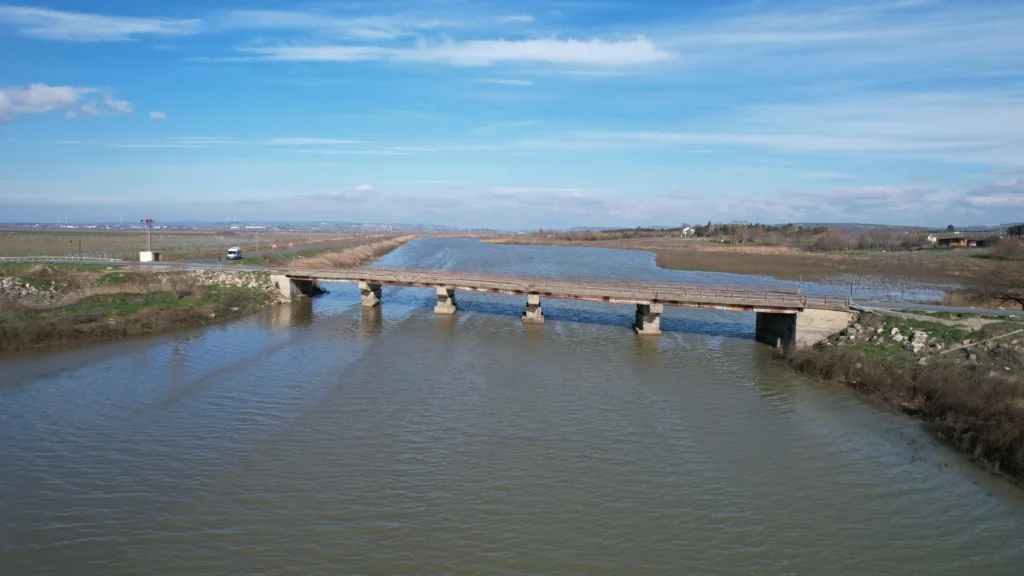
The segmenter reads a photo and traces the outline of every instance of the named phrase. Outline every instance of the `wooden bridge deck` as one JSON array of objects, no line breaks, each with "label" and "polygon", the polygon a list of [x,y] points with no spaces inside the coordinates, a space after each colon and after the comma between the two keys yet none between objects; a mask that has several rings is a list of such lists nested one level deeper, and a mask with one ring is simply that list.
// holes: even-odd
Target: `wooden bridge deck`
[{"label": "wooden bridge deck", "polygon": [[805,309],[848,311],[851,305],[850,298],[832,296],[812,295],[770,287],[692,283],[647,282],[585,277],[510,275],[475,271],[402,268],[308,269],[274,269],[273,274],[285,275],[296,280],[312,280],[334,282],[363,282],[374,284],[439,288],[516,295],[538,294],[543,297],[629,304],[659,304],[679,307],[723,309],[756,312],[795,313]]}]

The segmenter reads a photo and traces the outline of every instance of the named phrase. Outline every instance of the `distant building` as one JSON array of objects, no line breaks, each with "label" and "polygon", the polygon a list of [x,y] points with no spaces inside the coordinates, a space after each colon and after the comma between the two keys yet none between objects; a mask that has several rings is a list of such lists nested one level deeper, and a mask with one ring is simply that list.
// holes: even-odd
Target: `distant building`
[{"label": "distant building", "polygon": [[694,236],[696,232],[695,228],[691,227],[686,227],[681,230],[681,237],[689,237]]},{"label": "distant building", "polygon": [[940,247],[968,247],[969,243],[967,238],[961,237],[950,237],[946,238],[939,238],[936,244]]},{"label": "distant building", "polygon": [[934,235],[928,235],[926,239],[927,241],[928,242],[932,244],[936,244],[938,240],[938,238]]}]

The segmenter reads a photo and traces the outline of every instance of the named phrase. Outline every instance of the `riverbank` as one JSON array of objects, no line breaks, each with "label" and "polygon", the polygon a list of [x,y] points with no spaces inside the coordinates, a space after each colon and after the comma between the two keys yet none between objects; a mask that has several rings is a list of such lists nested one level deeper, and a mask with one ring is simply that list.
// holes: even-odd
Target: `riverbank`
[{"label": "riverbank", "polygon": [[274,302],[277,297],[267,273],[203,271],[158,272],[87,265],[4,265],[0,270],[0,352],[80,344],[116,340],[202,326],[234,319],[253,313]]},{"label": "riverbank", "polygon": [[308,256],[301,254],[280,263],[284,268],[316,269],[345,268],[361,266],[376,260],[418,237],[414,235],[407,235],[367,243],[349,247],[339,250],[330,250],[321,252]]},{"label": "riverbank", "polygon": [[232,265],[254,266],[261,267],[285,267],[294,262],[307,261],[329,254],[339,253],[358,254],[358,257],[348,259],[353,263],[349,266],[359,266],[367,263],[393,250],[418,236],[412,235],[377,238],[364,238],[348,240],[341,243],[263,255],[250,256],[243,259],[226,263]]},{"label": "riverbank", "polygon": [[951,444],[981,466],[1024,485],[1024,362],[1024,322],[927,319],[914,316],[864,313],[852,327],[813,348],[789,351],[782,357],[796,370],[835,384],[847,386],[860,395],[921,419],[938,438]]},{"label": "riverbank", "polygon": [[912,251],[865,251],[815,252],[796,247],[755,245],[751,244],[731,245],[697,239],[668,237],[586,241],[574,241],[529,237],[489,239],[495,243],[597,247],[654,252],[659,267],[669,269],[744,274],[798,281],[825,281],[839,277],[870,276],[885,278],[903,278],[920,282],[948,284],[961,284],[993,270],[999,262],[988,249],[931,249]]},{"label": "riverbank", "polygon": [[[281,300],[267,272],[235,270],[228,266],[218,270],[197,270],[161,272],[135,267],[117,268],[105,265],[8,263],[0,265],[0,352],[117,340],[203,326],[243,317]],[[276,266],[332,268],[364,265],[394,250],[415,237],[410,235],[359,242],[340,251],[322,252],[310,257],[302,253],[289,254],[287,258],[276,262]]]}]

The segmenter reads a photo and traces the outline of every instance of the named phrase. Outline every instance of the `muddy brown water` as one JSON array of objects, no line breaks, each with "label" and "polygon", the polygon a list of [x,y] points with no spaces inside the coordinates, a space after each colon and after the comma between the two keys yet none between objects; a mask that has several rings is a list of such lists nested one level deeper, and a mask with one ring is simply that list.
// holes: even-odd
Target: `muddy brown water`
[{"label": "muddy brown water", "polygon": [[[436,318],[431,290],[385,287],[382,308],[363,311],[354,285],[335,284],[327,297],[273,308],[242,321],[171,336],[68,351],[0,357],[0,574],[937,574],[1020,574],[1024,561],[1024,499],[1020,490],[989,476],[930,438],[917,422],[787,371],[753,340],[752,314],[667,309],[660,338],[638,338],[628,328],[633,311],[625,306],[544,300],[545,325],[522,326],[520,298],[460,293],[455,318]],[[674,278],[680,273],[658,270],[650,254],[593,249],[505,246],[426,238],[411,243],[384,258],[387,264]]]}]

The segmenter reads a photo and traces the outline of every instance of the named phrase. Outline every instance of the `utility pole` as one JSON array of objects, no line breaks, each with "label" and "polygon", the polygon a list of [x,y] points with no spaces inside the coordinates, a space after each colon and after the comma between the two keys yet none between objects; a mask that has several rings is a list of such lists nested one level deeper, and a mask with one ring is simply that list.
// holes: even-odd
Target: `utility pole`
[{"label": "utility pole", "polygon": [[145,223],[147,228],[147,252],[151,252],[151,234],[152,226],[156,221],[150,218],[146,219],[140,221]]},{"label": "utility pole", "polygon": [[259,231],[259,229],[256,229],[256,254],[258,255],[260,252]]},{"label": "utility pole", "polygon": [[79,240],[78,259],[81,260],[82,258],[82,238],[83,237],[79,236]]}]

